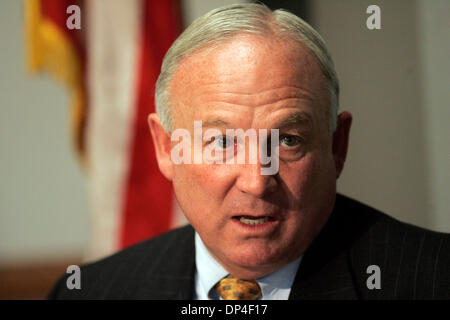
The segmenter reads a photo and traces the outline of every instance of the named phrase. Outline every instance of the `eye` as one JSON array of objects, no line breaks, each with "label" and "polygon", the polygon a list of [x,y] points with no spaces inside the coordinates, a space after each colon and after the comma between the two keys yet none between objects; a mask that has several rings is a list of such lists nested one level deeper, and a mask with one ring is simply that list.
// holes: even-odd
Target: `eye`
[{"label": "eye", "polygon": [[280,143],[283,144],[288,147],[294,147],[300,143],[301,141],[298,137],[290,135],[285,135],[280,137]]},{"label": "eye", "polygon": [[216,147],[222,149],[226,149],[232,146],[234,141],[233,140],[232,138],[223,135],[221,136],[216,136],[212,142],[215,146]]}]

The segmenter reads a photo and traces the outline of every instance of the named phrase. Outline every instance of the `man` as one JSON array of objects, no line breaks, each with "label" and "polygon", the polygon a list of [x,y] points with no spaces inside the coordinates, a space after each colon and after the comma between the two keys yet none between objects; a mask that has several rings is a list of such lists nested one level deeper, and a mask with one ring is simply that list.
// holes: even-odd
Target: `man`
[{"label": "man", "polygon": [[[429,231],[402,223],[351,199],[336,194],[336,181],[342,170],[346,156],[352,117],[347,111],[337,115],[339,86],[332,60],[320,36],[300,18],[280,9],[273,12],[260,4],[244,4],[219,8],[196,20],[176,41],[166,55],[156,87],[157,114],[148,116],[160,170],[173,184],[176,197],[190,225],[124,250],[109,258],[81,267],[81,290],[68,290],[64,276],[50,294],[50,298],[71,299],[379,299],[449,298],[450,262],[449,257],[450,239],[448,235]],[[271,163],[262,160],[263,146],[256,150],[258,160],[252,162],[251,139],[253,134],[261,146],[276,145],[269,151]],[[229,129],[248,133],[243,140],[229,134]],[[199,123],[202,130],[215,133],[198,141]],[[183,149],[173,133],[185,132]],[[274,163],[276,170],[264,175],[263,169]],[[208,161],[207,149],[215,160],[223,156],[228,161]],[[232,161],[245,150],[243,162]],[[269,139],[264,130],[275,132]]]}]

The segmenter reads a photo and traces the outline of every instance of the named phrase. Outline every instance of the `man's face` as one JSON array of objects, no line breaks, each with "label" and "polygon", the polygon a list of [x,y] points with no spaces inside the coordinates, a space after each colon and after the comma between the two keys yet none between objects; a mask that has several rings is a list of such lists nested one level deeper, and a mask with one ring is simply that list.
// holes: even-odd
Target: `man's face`
[{"label": "man's face", "polygon": [[[334,205],[337,173],[332,150],[332,135],[328,129],[328,109],[329,97],[325,78],[311,52],[291,41],[262,38],[257,36],[240,35],[214,48],[202,49],[183,60],[172,78],[170,89],[173,120],[173,129],[182,128],[189,130],[194,139],[194,120],[201,120],[205,128],[218,128],[224,136],[226,129],[264,129],[279,129],[279,171],[273,175],[261,175],[261,163],[251,164],[172,164],[171,176],[178,201],[188,220],[196,230],[211,253],[230,273],[243,278],[257,278],[270,273],[299,257],[306,249],[325,223]],[[259,225],[249,225],[240,221],[241,216],[252,220],[269,216],[269,221]]]}]

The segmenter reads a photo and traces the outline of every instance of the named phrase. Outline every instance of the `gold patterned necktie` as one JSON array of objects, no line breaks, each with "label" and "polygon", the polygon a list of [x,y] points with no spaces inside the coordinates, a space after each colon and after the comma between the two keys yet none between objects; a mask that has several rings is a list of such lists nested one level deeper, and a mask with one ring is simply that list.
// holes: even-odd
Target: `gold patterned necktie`
[{"label": "gold patterned necktie", "polygon": [[219,295],[225,300],[254,300],[258,299],[261,295],[261,288],[255,280],[245,280],[236,278],[230,275],[221,279],[215,286],[215,288]]}]

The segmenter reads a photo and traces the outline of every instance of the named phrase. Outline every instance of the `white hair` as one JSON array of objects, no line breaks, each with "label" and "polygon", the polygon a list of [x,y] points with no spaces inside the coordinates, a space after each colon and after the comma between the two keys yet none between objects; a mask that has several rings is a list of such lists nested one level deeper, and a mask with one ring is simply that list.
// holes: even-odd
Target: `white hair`
[{"label": "white hair", "polygon": [[335,131],[337,124],[337,116],[339,100],[339,83],[332,59],[323,39],[312,27],[299,17],[283,9],[272,11],[263,4],[236,4],[218,8],[209,12],[195,20],[176,40],[165,55],[155,89],[155,103],[157,113],[165,130],[169,132],[172,130],[172,119],[170,106],[169,87],[170,81],[181,60],[200,48],[217,45],[239,34],[247,33],[265,36],[270,35],[286,36],[302,44],[311,50],[318,62],[323,73],[327,80],[329,93],[328,126],[331,133]]}]

